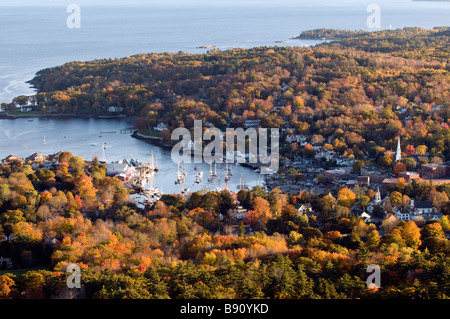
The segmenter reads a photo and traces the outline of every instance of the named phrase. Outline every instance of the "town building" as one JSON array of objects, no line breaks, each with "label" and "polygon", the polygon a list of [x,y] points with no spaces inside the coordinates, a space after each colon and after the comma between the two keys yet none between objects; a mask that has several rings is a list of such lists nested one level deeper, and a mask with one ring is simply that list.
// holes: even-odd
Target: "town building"
[{"label": "town building", "polygon": [[407,182],[408,183],[413,181],[414,180],[420,179],[420,174],[417,172],[400,172],[399,175],[399,177],[404,178],[405,182]]},{"label": "town building", "polygon": [[337,179],[346,179],[350,177],[350,173],[346,170],[342,169],[334,169],[330,170],[326,170],[324,173],[324,175],[328,181],[332,182]]},{"label": "town building", "polygon": [[367,166],[361,167],[360,176],[369,176],[371,184],[380,184],[382,183],[384,179],[388,178],[389,176],[388,174],[379,170],[378,168],[369,165]]},{"label": "town building", "polygon": [[231,216],[238,220],[240,220],[244,219],[247,215],[248,212],[247,209],[243,208],[242,206],[238,206],[238,207],[231,211]]},{"label": "town building", "polygon": [[386,190],[395,188],[398,182],[398,179],[396,178],[385,178],[382,182],[381,186],[383,190]]},{"label": "town building", "polygon": [[134,175],[136,170],[134,166],[130,166],[126,163],[115,162],[107,165],[107,172],[108,176],[110,176],[118,178],[122,180],[128,180]]},{"label": "town building", "polygon": [[449,171],[447,165],[439,164],[435,163],[431,163],[429,164],[424,164],[421,166],[420,173],[422,178],[427,179],[442,179],[450,176],[448,174]]},{"label": "town building", "polygon": [[400,208],[396,206],[393,211],[397,219],[404,221],[411,221],[416,220],[420,218],[426,221],[430,220],[434,220],[442,218],[443,214],[438,212],[431,201],[421,201],[417,202],[413,199],[412,199],[409,207],[405,209]]},{"label": "town building", "polygon": [[370,177],[368,176],[358,176],[357,179],[357,183],[362,186],[369,186],[370,184]]}]

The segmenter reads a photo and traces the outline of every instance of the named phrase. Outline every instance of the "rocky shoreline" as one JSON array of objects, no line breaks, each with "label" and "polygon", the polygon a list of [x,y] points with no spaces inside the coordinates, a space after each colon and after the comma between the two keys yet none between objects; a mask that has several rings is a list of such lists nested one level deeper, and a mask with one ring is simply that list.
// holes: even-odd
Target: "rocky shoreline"
[{"label": "rocky shoreline", "polygon": [[140,133],[136,130],[131,134],[131,138],[132,137],[143,141],[153,145],[158,146],[165,149],[170,149],[174,146],[163,142],[163,139],[159,137],[148,136]]}]

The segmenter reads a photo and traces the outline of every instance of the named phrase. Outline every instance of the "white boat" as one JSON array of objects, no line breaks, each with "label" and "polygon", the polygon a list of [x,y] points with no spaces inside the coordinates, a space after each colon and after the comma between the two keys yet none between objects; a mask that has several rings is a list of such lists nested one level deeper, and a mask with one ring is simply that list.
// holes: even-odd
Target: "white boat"
[{"label": "white boat", "polygon": [[212,163],[210,159],[210,173],[208,178],[208,182],[212,182],[214,179],[214,174],[212,170]]},{"label": "white boat", "polygon": [[157,172],[159,171],[157,157],[155,157],[155,164],[154,171]]},{"label": "white boat", "polygon": [[240,183],[241,184],[237,185],[237,187],[239,190],[248,189],[248,187],[249,186],[245,185],[245,177],[243,181],[243,174],[241,174]]},{"label": "white boat", "polygon": [[181,171],[180,170],[179,166],[180,166],[178,162],[177,167],[177,180],[175,182],[176,185],[179,184],[181,185],[182,184],[185,182],[185,178]]},{"label": "white boat", "polygon": [[229,180],[232,175],[232,165],[229,165],[229,167],[227,162],[225,162],[226,164],[226,169],[225,167],[226,172],[226,176]]},{"label": "white boat", "polygon": [[203,172],[199,172],[195,175],[196,179],[196,180],[193,185],[198,184],[202,183],[201,182],[201,180],[203,176]]}]

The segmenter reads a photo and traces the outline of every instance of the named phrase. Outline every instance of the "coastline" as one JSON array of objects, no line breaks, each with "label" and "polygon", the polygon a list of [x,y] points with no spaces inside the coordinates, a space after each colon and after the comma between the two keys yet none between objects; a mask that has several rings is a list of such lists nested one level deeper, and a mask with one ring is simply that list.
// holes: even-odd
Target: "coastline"
[{"label": "coastline", "polygon": [[164,149],[172,149],[172,145],[165,143],[164,143],[162,138],[158,137],[144,135],[140,133],[135,129],[133,133],[131,135],[132,138],[138,139],[153,145],[160,147]]},{"label": "coastline", "polygon": [[123,114],[121,115],[104,115],[82,114],[31,114],[15,115],[11,115],[6,112],[0,112],[0,119],[9,119],[14,120],[12,119],[31,118],[52,118],[56,119],[69,118],[84,118],[107,119],[125,119],[127,118],[132,119],[136,119],[136,116],[127,116]]}]

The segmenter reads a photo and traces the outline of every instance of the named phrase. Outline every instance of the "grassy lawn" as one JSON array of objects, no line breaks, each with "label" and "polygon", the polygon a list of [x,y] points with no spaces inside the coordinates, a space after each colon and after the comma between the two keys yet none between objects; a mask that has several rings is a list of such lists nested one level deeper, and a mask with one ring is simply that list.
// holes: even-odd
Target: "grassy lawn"
[{"label": "grassy lawn", "polygon": [[152,130],[148,130],[146,131],[139,131],[139,133],[147,136],[155,137],[159,137],[160,132],[158,131]]},{"label": "grassy lawn", "polygon": [[35,111],[25,112],[21,112],[20,110],[16,110],[10,111],[9,109],[6,113],[11,116],[22,116],[26,117],[31,116],[37,116],[44,115],[45,113],[41,111]]}]

